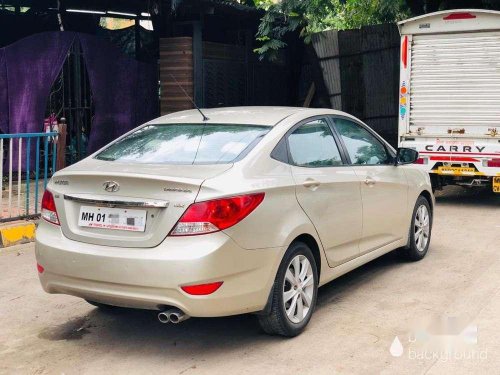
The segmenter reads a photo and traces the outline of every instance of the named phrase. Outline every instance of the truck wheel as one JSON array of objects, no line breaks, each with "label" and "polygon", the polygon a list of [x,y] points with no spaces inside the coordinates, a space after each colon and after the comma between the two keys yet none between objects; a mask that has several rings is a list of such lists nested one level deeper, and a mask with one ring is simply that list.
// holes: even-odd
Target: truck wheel
[{"label": "truck wheel", "polygon": [[417,261],[424,258],[428,250],[431,238],[432,224],[432,212],[428,201],[424,196],[419,196],[417,200],[413,211],[409,235],[409,241],[407,246],[399,249],[399,253],[406,259],[413,261]]},{"label": "truck wheel", "polygon": [[273,286],[270,314],[258,317],[260,325],[265,332],[272,335],[279,335],[289,337],[294,337],[301,333],[310,321],[312,315],[316,304],[318,284],[318,277],[317,266],[313,255],[310,249],[305,243],[299,242],[295,242],[288,249],[279,267]]}]

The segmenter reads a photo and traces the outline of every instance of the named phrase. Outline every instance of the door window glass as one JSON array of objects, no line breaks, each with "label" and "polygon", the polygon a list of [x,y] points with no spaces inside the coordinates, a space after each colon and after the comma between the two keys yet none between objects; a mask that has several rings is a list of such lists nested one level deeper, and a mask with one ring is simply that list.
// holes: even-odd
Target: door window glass
[{"label": "door window glass", "polygon": [[351,160],[351,164],[356,165],[376,165],[387,164],[390,162],[391,158],[383,144],[373,135],[370,132],[360,125],[348,120],[336,118],[335,120],[335,126],[341,137],[345,145]]},{"label": "door window glass", "polygon": [[326,167],[342,165],[340,153],[330,128],[325,119],[318,119],[302,125],[296,129],[293,133],[289,135],[288,140],[291,159],[294,165],[305,167]]}]

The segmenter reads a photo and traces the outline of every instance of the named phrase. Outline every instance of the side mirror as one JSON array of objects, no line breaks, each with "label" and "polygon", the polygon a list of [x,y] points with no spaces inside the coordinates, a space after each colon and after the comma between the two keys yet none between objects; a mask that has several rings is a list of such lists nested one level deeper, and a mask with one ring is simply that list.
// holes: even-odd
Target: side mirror
[{"label": "side mirror", "polygon": [[408,148],[398,148],[397,153],[395,165],[411,164],[415,162],[418,159],[419,155],[418,151]]}]

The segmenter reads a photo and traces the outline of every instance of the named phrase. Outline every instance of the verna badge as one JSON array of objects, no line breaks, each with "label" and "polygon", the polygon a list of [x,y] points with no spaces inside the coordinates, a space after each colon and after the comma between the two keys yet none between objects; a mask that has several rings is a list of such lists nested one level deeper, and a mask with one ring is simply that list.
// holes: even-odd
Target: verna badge
[{"label": "verna badge", "polygon": [[113,181],[106,181],[103,185],[105,191],[110,192],[115,192],[119,191],[120,187],[120,186],[117,182]]}]

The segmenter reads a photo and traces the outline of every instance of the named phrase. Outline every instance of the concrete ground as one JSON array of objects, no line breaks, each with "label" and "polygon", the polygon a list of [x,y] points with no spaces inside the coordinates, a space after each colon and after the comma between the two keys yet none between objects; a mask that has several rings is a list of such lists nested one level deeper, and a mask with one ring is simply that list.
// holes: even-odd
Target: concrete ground
[{"label": "concrete ground", "polygon": [[43,374],[103,373],[226,374],[280,374],[301,373],[330,374],[341,373],[428,374],[498,373],[500,366],[500,197],[486,192],[468,192],[458,188],[439,194],[430,252],[423,261],[416,263],[401,262],[394,254],[389,254],[320,288],[317,310],[308,328],[301,336],[291,339],[265,336],[257,327],[254,315],[212,319],[191,319],[179,325],[160,325],[152,312],[119,310],[114,312],[103,312],[72,296],[44,294],[38,282],[32,243],[0,251],[0,373]]}]

